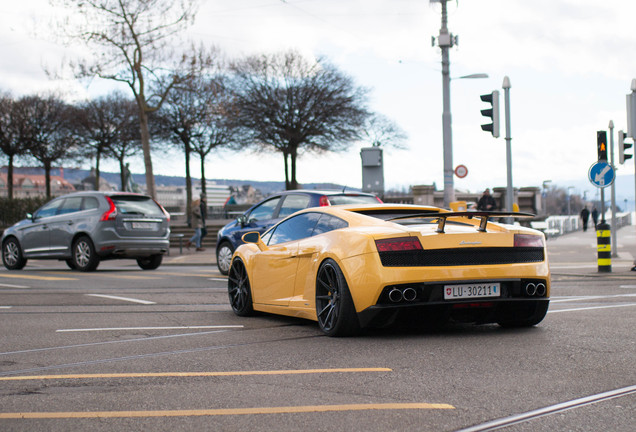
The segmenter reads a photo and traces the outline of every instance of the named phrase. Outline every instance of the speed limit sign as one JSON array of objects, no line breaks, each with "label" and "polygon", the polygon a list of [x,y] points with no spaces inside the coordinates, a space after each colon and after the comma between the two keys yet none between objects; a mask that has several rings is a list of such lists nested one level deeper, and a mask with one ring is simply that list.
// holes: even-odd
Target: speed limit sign
[{"label": "speed limit sign", "polygon": [[468,172],[468,170],[466,166],[464,165],[458,165],[455,169],[454,174],[459,178],[463,178],[467,176]]}]

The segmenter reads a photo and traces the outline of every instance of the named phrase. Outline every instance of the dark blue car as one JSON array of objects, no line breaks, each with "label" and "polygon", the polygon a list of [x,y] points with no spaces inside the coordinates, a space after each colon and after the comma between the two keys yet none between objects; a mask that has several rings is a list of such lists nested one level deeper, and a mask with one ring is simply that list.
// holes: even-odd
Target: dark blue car
[{"label": "dark blue car", "polygon": [[217,264],[221,273],[227,275],[229,270],[233,253],[236,248],[243,243],[242,236],[246,233],[252,231],[264,232],[270,227],[279,221],[295,212],[306,208],[324,206],[344,204],[376,204],[382,201],[373,194],[358,192],[328,191],[309,190],[293,190],[282,192],[271,196],[253,206],[234,221],[224,226],[218,233],[216,250]]}]

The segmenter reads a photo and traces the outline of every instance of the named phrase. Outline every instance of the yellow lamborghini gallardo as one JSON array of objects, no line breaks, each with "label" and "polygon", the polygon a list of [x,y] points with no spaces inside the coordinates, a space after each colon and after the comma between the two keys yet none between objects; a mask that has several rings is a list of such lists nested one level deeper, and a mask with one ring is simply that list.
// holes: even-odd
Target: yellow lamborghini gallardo
[{"label": "yellow lamborghini gallardo", "polygon": [[235,250],[229,273],[228,290],[231,308],[238,316],[250,316],[256,311],[299,317],[317,321],[321,330],[329,336],[353,335],[363,328],[388,324],[401,316],[425,322],[450,319],[470,323],[497,323],[503,326],[534,326],[546,316],[550,294],[550,277],[544,236],[541,232],[520,226],[495,223],[492,218],[533,216],[525,213],[480,212],[453,212],[434,207],[406,205],[379,204],[360,206],[337,206],[305,209],[290,216],[272,227],[262,235],[254,231],[244,235],[245,244]]}]

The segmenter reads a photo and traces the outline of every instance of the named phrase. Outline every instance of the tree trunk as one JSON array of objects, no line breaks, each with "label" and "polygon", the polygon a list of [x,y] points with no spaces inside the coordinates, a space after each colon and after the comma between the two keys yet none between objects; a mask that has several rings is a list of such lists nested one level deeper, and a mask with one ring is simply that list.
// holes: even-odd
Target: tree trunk
[{"label": "tree trunk", "polygon": [[45,178],[46,196],[47,200],[50,200],[51,198],[51,161],[46,161],[45,163],[44,161]]},{"label": "tree trunk", "polygon": [[291,177],[290,190],[294,190],[298,189],[298,183],[296,177],[296,168],[297,150],[293,149],[290,154],[291,164]]},{"label": "tree trunk", "polygon": [[119,159],[118,158],[120,170],[120,181],[121,185],[120,190],[125,192],[126,188],[126,175],[125,168],[124,159],[123,157]]},{"label": "tree trunk", "polygon": [[190,170],[190,160],[191,150],[188,142],[185,146],[185,155],[186,191],[186,217],[187,225],[191,227],[192,197],[192,180]]},{"label": "tree trunk", "polygon": [[101,152],[97,149],[96,158],[95,179],[95,190],[98,191],[100,190],[100,160]]},{"label": "tree trunk", "polygon": [[205,167],[205,157],[202,153],[201,155],[200,153],[201,176],[201,186],[202,194],[206,194],[206,188]]},{"label": "tree trunk", "polygon": [[288,165],[288,154],[285,152],[283,152],[284,162],[285,182],[285,188],[286,190],[290,190],[289,172]]},{"label": "tree trunk", "polygon": [[156,191],[151,157],[150,138],[148,123],[148,113],[144,110],[140,108],[140,124],[141,140],[144,159],[146,183],[146,193],[156,200]]},{"label": "tree trunk", "polygon": [[14,169],[13,164],[14,156],[12,155],[8,155],[7,179],[7,186],[8,196],[9,200],[13,199],[13,173]]}]

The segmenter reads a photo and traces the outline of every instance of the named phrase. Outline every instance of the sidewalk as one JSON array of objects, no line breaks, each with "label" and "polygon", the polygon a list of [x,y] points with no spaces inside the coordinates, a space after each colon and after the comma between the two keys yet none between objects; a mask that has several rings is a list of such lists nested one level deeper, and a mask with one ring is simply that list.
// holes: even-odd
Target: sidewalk
[{"label": "sidewalk", "polygon": [[162,265],[191,265],[212,266],[216,271],[216,255],[214,247],[205,248],[205,251],[201,251],[199,252],[195,251],[195,247],[192,247],[188,250],[184,245],[180,251],[179,247],[171,247],[169,254],[164,255]]},{"label": "sidewalk", "polygon": [[612,257],[612,273],[598,273],[596,231],[590,229],[586,232],[578,231],[555,238],[547,240],[548,250],[548,257],[552,274],[583,275],[597,275],[620,274],[624,276],[633,276],[636,280],[636,272],[631,272],[636,254],[636,226],[626,226],[617,230],[617,257]]}]

